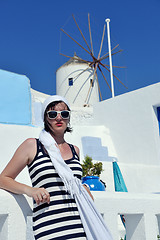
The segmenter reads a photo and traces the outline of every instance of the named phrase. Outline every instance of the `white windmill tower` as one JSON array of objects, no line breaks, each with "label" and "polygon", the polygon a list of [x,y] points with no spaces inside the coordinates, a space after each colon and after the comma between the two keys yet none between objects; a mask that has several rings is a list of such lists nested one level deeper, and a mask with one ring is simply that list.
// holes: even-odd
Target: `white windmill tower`
[{"label": "white windmill tower", "polygon": [[86,62],[74,54],[74,57],[73,57],[59,68],[56,73],[56,93],[65,97],[66,97],[72,107],[73,106],[78,107],[93,106],[93,104],[99,101],[98,85],[97,84],[96,76],[94,73],[94,68],[90,66],[88,62]]}]

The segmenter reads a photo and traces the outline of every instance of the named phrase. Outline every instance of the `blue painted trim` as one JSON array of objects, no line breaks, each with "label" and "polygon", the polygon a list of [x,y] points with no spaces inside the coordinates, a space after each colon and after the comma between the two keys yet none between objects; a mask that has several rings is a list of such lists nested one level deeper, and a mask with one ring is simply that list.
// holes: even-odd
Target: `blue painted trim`
[{"label": "blue painted trim", "polygon": [[159,125],[159,135],[160,133],[160,107],[157,107],[157,117]]}]

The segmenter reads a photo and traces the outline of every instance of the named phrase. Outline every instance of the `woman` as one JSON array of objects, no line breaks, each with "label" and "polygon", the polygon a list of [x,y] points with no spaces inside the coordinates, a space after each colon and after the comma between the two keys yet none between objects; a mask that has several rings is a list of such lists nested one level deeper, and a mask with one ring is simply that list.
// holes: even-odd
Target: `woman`
[{"label": "woman", "polygon": [[[34,199],[33,214],[33,227],[35,239],[41,239],[45,240],[54,239],[58,240],[75,239],[86,239],[86,236],[74,198],[66,190],[63,182],[56,170],[47,151],[42,143],[38,139],[30,138],[23,142],[16,151],[13,157],[1,174],[0,177],[0,188],[10,191],[17,194],[26,194]],[[56,95],[48,98],[43,104],[42,111],[44,123],[44,127],[47,132],[49,132],[58,145],[62,157],[65,162],[73,172],[74,176],[80,179],[81,177],[82,169],[79,160],[79,148],[67,143],[64,139],[64,134],[66,131],[70,132],[71,128],[69,127],[70,117],[70,108],[65,98]],[[28,166],[30,176],[32,183],[32,187],[26,185],[15,181],[16,176],[22,171],[25,166]],[[87,186],[83,186],[92,198],[92,196]]]}]

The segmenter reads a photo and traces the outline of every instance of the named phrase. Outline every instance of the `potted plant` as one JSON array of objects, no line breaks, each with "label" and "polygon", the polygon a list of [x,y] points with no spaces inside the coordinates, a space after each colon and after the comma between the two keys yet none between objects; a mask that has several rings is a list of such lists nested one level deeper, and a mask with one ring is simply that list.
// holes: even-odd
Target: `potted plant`
[{"label": "potted plant", "polygon": [[82,170],[82,182],[83,184],[87,184],[90,188],[90,190],[95,191],[105,191],[105,186],[104,182],[103,182],[99,179],[100,175],[103,170],[103,166],[102,162],[98,162],[94,163],[93,162],[92,158],[87,155],[86,154],[84,161],[83,159]]}]

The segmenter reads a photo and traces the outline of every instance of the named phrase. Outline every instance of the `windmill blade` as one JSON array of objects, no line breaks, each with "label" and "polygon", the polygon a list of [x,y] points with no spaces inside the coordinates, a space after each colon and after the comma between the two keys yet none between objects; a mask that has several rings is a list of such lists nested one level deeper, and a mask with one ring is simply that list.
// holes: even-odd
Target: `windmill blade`
[{"label": "windmill blade", "polygon": [[92,54],[94,54],[93,49],[92,35],[91,32],[90,19],[90,14],[88,12],[88,24],[89,28],[90,42],[91,46]]},{"label": "windmill blade", "polygon": [[72,16],[77,27],[80,33],[88,48],[90,52],[91,54],[92,52],[83,34],[77,22],[76,21],[76,20],[73,14],[72,15]]},{"label": "windmill blade", "polygon": [[81,72],[75,76],[74,77],[75,80],[77,78],[90,68],[92,66],[88,65],[90,66],[88,67]]},{"label": "windmill blade", "polygon": [[[113,66],[111,67],[118,68],[128,68],[125,66]],[[104,66],[110,67],[110,65],[104,64]]]},{"label": "windmill blade", "polygon": [[98,78],[98,74],[96,73],[97,82],[99,95],[102,102],[102,96],[99,84]]},{"label": "windmill blade", "polygon": [[123,51],[122,49],[114,53],[112,53],[112,56]]},{"label": "windmill blade", "polygon": [[[103,59],[109,58],[109,55],[105,56],[105,55],[99,59],[101,60],[99,61],[105,60]],[[124,50],[120,50],[116,52],[111,54],[112,56],[123,51]],[[107,52],[107,54],[108,54],[108,53]]]},{"label": "windmill blade", "polygon": [[88,63],[90,62],[86,62],[90,65],[88,67],[81,72],[75,76],[74,77],[75,80],[77,78],[84,73],[86,71],[91,68],[92,68],[92,67],[94,63],[92,62]]},{"label": "windmill blade", "polygon": [[111,51],[115,50],[119,45],[118,43]]},{"label": "windmill blade", "polygon": [[125,85],[120,79],[113,74],[114,77],[127,89],[129,88],[126,86]]},{"label": "windmill blade", "polygon": [[[98,64],[96,64],[94,68],[93,78],[93,82],[94,82],[94,78],[96,73]],[[89,95],[91,88],[91,83],[87,94],[87,96],[85,102],[87,102],[87,99]],[[91,63],[94,64],[94,63],[95,62]]]},{"label": "windmill blade", "polygon": [[106,79],[106,78],[103,73],[99,65],[98,67],[103,77],[109,88],[111,92],[112,92],[111,88],[107,80]]},{"label": "windmill blade", "polygon": [[[85,102],[88,102],[89,101],[89,96],[91,93],[93,85],[95,80],[94,79],[96,74],[96,79],[98,87],[98,91],[100,96],[101,101],[102,101],[102,97],[99,84],[98,79],[97,70],[94,69],[93,80],[94,81],[90,82],[90,85],[87,95]],[[88,98],[88,101],[87,100]]]},{"label": "windmill blade", "polygon": [[[105,56],[102,57],[104,58],[100,58],[99,61],[101,61],[105,59],[109,58],[109,55]],[[120,50],[116,52],[111,54],[113,56],[118,53],[122,52],[124,50]]]},{"label": "windmill blade", "polygon": [[[86,97],[85,102],[87,102],[88,97],[91,90],[92,84],[91,82],[90,85],[90,86]],[[95,73],[93,76],[93,81],[94,79]]]},{"label": "windmill blade", "polygon": [[[105,56],[109,54],[109,52],[107,52],[107,53],[103,55],[100,59],[101,60],[103,60]],[[119,45],[118,43],[111,51],[111,52],[115,50]]]},{"label": "windmill blade", "polygon": [[87,95],[87,96],[85,100],[86,104],[87,103],[89,102],[87,100],[91,90],[92,84],[91,82],[90,85]]},{"label": "windmill blade", "polygon": [[103,32],[102,37],[100,48],[98,56],[97,60],[98,58],[99,60],[101,52],[103,44],[104,39],[105,29],[106,25],[104,24]]},{"label": "windmill blade", "polygon": [[86,71],[91,68],[92,68],[92,67],[94,63],[92,62],[88,63],[90,62],[86,62],[90,65],[80,73],[73,78],[77,78]]},{"label": "windmill blade", "polygon": [[62,29],[60,30],[63,32],[76,43],[84,50],[91,55],[90,51],[89,53],[88,51],[89,50],[87,50],[73,38],[66,32]]},{"label": "windmill blade", "polygon": [[[128,89],[120,79],[113,74],[114,77],[127,89]],[[110,72],[110,71],[105,65],[104,67],[104,63],[103,65],[100,61],[100,63],[106,70]]]}]

